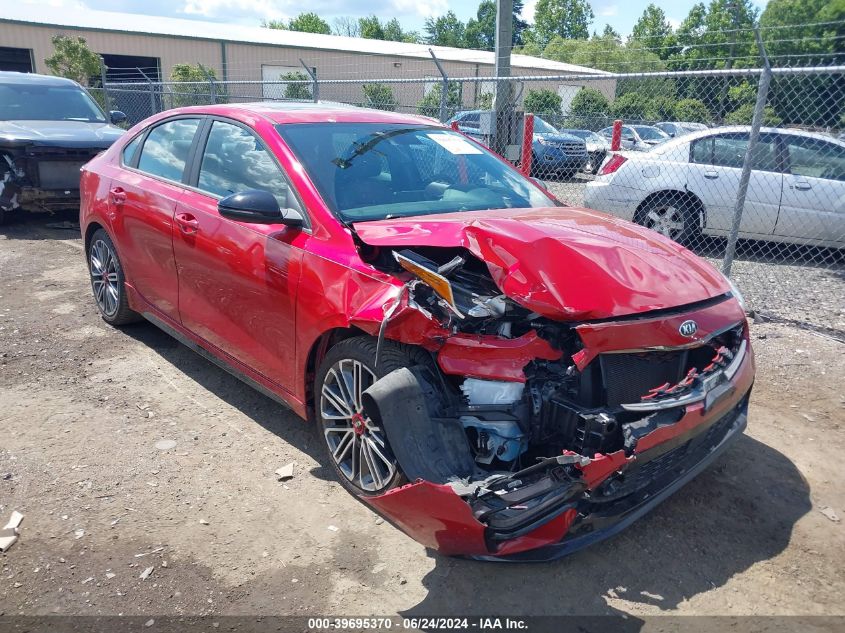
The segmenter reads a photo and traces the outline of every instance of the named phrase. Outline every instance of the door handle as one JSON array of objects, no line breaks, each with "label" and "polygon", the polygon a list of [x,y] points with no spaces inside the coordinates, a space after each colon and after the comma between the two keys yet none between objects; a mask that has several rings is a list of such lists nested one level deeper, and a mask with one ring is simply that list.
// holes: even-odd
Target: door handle
[{"label": "door handle", "polygon": [[197,219],[191,213],[177,213],[175,216],[175,220],[183,234],[188,235],[192,235],[198,233],[199,224]]},{"label": "door handle", "polygon": [[123,188],[119,187],[115,187],[109,190],[110,197],[113,204],[118,205],[123,204],[126,200],[126,193]]},{"label": "door handle", "polygon": [[703,173],[704,177],[708,179],[718,179],[719,177],[719,173],[715,171],[709,170],[704,172]]},{"label": "door handle", "polygon": [[808,190],[812,189],[810,183],[803,181],[797,181],[790,187],[799,190]]}]

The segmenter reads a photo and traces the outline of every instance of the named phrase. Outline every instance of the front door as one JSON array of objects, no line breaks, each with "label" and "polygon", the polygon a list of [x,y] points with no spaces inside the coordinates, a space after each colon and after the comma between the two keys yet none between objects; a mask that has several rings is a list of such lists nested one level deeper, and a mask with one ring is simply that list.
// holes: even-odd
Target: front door
[{"label": "front door", "polygon": [[278,164],[253,131],[239,124],[223,120],[212,120],[208,129],[191,183],[199,192],[190,192],[177,204],[174,249],[178,270],[180,315],[184,326],[231,357],[291,391],[295,364],[295,303],[302,251],[294,244],[306,236],[301,229],[272,224],[251,224],[222,217],[216,209],[219,198],[250,189],[268,190],[275,195],[283,208],[298,205]]}]

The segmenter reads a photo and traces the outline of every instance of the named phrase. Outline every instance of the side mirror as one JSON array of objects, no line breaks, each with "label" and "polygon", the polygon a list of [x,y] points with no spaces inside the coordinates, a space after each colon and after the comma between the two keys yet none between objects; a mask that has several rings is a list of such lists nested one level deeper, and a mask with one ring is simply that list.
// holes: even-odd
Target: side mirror
[{"label": "side mirror", "polygon": [[127,116],[124,112],[117,110],[113,110],[109,112],[109,117],[112,124],[119,125],[127,120]]},{"label": "side mirror", "polygon": [[291,209],[282,211],[276,198],[268,192],[263,190],[248,190],[227,196],[218,202],[218,210],[221,216],[244,222],[260,224],[282,224],[293,227],[301,227],[303,223],[302,217],[295,211]]}]

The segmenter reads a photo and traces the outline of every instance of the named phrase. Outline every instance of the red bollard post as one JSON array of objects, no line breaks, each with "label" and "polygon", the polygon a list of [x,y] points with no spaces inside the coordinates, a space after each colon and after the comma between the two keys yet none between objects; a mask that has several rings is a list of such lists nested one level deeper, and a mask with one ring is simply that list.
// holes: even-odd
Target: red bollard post
[{"label": "red bollard post", "polygon": [[613,128],[611,140],[611,151],[619,151],[621,147],[622,120],[615,120],[613,124]]},{"label": "red bollard post", "polygon": [[524,124],[522,148],[521,161],[521,173],[530,178],[532,162],[532,152],[534,125],[534,114],[526,113],[524,117]]},{"label": "red bollard post", "polygon": [[458,121],[453,121],[451,124],[451,129],[457,132],[459,132],[459,126]]}]

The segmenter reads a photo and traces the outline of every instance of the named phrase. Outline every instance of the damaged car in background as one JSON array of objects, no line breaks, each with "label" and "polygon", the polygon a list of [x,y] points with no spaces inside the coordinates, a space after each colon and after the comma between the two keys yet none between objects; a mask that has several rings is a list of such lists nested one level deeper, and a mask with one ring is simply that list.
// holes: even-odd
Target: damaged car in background
[{"label": "damaged car in background", "polygon": [[742,299],[730,281],[704,260],[656,232],[601,213],[569,207],[473,140],[421,117],[334,105],[261,103],[185,108],[160,114],[141,124],[83,169],[81,222],[95,299],[103,319],[116,326],[144,317],[315,424],[340,483],[412,537],[443,554],[502,560],[547,560],[617,533],[711,464],[744,429],[755,369]]},{"label": "damaged car in background", "polygon": [[[0,224],[18,209],[49,212],[78,207],[80,168],[98,153],[107,148],[123,134],[123,130],[109,123],[100,107],[80,85],[68,79],[25,73],[0,71]],[[127,117],[118,110],[110,113],[110,123],[121,123]]]}]

